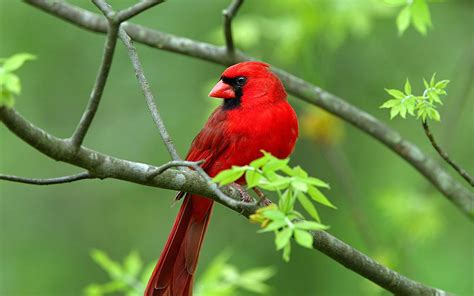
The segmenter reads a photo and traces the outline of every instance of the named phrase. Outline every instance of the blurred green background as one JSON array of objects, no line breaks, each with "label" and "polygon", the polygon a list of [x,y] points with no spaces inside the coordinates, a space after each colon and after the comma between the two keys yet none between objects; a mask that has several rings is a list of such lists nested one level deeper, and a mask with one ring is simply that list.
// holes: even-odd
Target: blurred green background
[{"label": "blurred green background", "polygon": [[[246,1],[235,22],[237,45],[248,53],[293,73],[344,98],[387,123],[447,168],[425,138],[420,123],[413,118],[389,120],[388,112],[378,108],[388,97],[383,88],[401,88],[407,76],[418,92],[422,91],[422,79],[437,71],[438,79],[451,79],[444,107],[439,109],[443,121],[431,124],[435,135],[453,158],[474,174],[473,112],[474,108],[474,4],[472,0],[430,3],[433,25],[425,37],[410,27],[402,37],[398,35],[394,19],[399,10],[381,1],[360,0],[266,1]],[[408,164],[375,140],[349,125],[341,122],[294,98],[289,99],[299,114],[303,132],[291,161],[292,165],[300,164],[312,174],[332,184],[329,196],[339,210],[320,208],[323,222],[330,225],[332,234],[413,279],[462,295],[474,295],[473,224]],[[91,259],[89,253],[94,248],[103,250],[116,259],[124,258],[132,249],[138,251],[147,263],[157,259],[165,242],[179,206],[171,207],[174,192],[111,180],[88,180],[71,184],[39,187],[0,182],[0,295],[81,295],[88,284],[107,281],[107,275]],[[69,137],[85,107],[101,57],[104,36],[80,29],[18,1],[2,0],[0,4],[0,58],[19,52],[31,52],[39,57],[19,70],[24,91],[16,103],[17,110],[34,123],[59,137]],[[363,278],[316,251],[294,247],[290,263],[284,263],[274,248],[272,235],[256,234],[257,227],[221,206],[216,206],[200,258],[198,277],[223,249],[232,249],[231,263],[241,269],[273,265],[278,273],[267,282],[272,288],[270,295],[383,295],[388,294]],[[122,158],[153,164],[167,162],[168,156],[151,119],[122,43],[118,49],[100,108],[85,142],[88,147]],[[181,155],[185,154],[195,134],[200,130],[216,101],[207,97],[207,93],[225,67],[203,61],[138,45],[141,59],[167,126]],[[229,1],[203,1],[178,0],[167,2],[132,20],[165,32],[223,45],[220,14]],[[77,168],[50,160],[21,141],[0,124],[0,173],[34,177],[51,177],[78,172]],[[70,2],[96,12],[95,7],[86,0]],[[134,1],[109,1],[116,8],[126,7]]]}]

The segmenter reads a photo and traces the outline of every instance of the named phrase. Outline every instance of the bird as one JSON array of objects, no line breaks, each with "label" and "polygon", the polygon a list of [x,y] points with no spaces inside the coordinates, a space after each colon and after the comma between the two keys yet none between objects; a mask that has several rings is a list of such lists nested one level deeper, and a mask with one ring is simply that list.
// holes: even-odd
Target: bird
[{"label": "bird", "polygon": [[[223,99],[222,103],[212,113],[203,128],[194,139],[186,158],[189,161],[203,161],[202,167],[210,177],[234,166],[243,166],[263,156],[263,150],[278,158],[286,158],[292,153],[298,136],[298,122],[296,113],[287,100],[287,94],[282,82],[270,69],[268,64],[255,61],[247,61],[230,66],[223,72],[218,82],[212,89],[208,96]],[[144,296],[192,296],[193,281],[200,251],[213,207],[213,200],[198,195],[179,192],[177,198],[185,196],[165,246],[145,290]],[[245,184],[245,178],[236,181],[237,186]]]}]

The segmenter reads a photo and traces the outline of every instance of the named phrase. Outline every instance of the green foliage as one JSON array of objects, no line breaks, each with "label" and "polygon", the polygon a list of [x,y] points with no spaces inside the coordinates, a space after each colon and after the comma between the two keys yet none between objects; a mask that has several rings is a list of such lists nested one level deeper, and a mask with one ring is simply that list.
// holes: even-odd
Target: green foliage
[{"label": "green foliage", "polygon": [[0,59],[0,107],[5,106],[11,108],[14,104],[14,96],[21,94],[21,83],[19,77],[13,73],[15,71],[22,67],[25,62],[29,60],[33,60],[37,58],[31,54],[25,53],[20,53],[12,56],[8,58],[4,58]]},{"label": "green foliage", "polygon": [[265,294],[269,292],[270,288],[265,282],[276,273],[275,269],[272,267],[262,267],[254,268],[243,271],[239,271],[235,266],[228,263],[230,256],[230,252],[224,251],[216,257],[214,259],[206,269],[205,273],[200,277],[193,295],[202,296],[235,296],[241,294],[237,292],[241,289],[260,294]]},{"label": "green foliage", "polygon": [[410,243],[417,244],[430,242],[440,234],[443,228],[443,217],[442,210],[434,199],[416,192],[404,191],[398,191],[396,190],[383,193],[377,196],[375,204],[380,210],[383,216],[383,220],[388,230],[396,237],[404,237],[403,243],[402,247],[406,248],[406,244]]},{"label": "green foliage", "polygon": [[416,112],[417,119],[421,117],[422,121],[425,122],[427,118],[440,121],[440,113],[436,110],[437,104],[441,105],[443,104],[440,98],[441,95],[447,95],[445,89],[449,83],[449,80],[443,80],[436,82],[435,78],[436,72],[432,77],[429,83],[423,78],[425,89],[422,95],[418,96],[412,94],[412,88],[408,78],[404,87],[404,91],[393,89],[385,89],[388,94],[394,98],[386,101],[380,108],[385,108],[390,109],[390,114],[391,120],[398,115],[405,119],[407,114],[414,116]]},{"label": "green foliage", "polygon": [[88,296],[100,296],[113,293],[123,293],[123,295],[132,296],[142,295],[146,284],[154,266],[152,263],[144,269],[142,261],[138,253],[133,250],[123,261],[123,263],[117,262],[109,258],[109,256],[104,252],[100,250],[92,250],[91,255],[92,259],[105,271],[109,274],[110,281],[103,284],[91,284],[85,288],[84,294]]},{"label": "green foliage", "polygon": [[[258,187],[265,190],[276,192],[279,199],[277,204],[272,204],[267,207],[259,209],[255,214],[250,217],[252,221],[261,224],[262,228],[259,232],[274,232],[276,249],[283,250],[283,257],[285,261],[289,260],[291,245],[290,239],[294,237],[296,242],[303,247],[311,248],[313,243],[311,231],[327,229],[326,225],[320,224],[320,218],[314,203],[315,202],[331,208],[336,208],[318,188],[329,188],[328,184],[319,179],[308,176],[307,172],[298,166],[292,168],[288,165],[289,159],[279,159],[264,151],[264,156],[251,162],[249,165],[241,167],[235,166],[228,170],[222,171],[214,178],[214,182],[218,182],[221,186],[233,183],[244,176],[248,188]],[[294,208],[297,200],[302,207],[315,221],[305,220],[304,216]]]},{"label": "green foliage", "polygon": [[[235,266],[228,263],[230,256],[230,252],[225,251],[215,257],[197,283],[194,295],[207,296],[238,296],[241,289],[260,294],[265,294],[271,289],[265,282],[276,273],[274,267],[259,267],[241,271]],[[155,263],[153,262],[143,269],[143,263],[138,253],[133,251],[124,259],[122,263],[114,261],[104,252],[99,250],[92,250],[91,255],[92,259],[109,275],[110,281],[103,284],[92,284],[87,286],[83,293],[88,296],[99,296],[111,294],[117,295],[136,296],[141,296],[150,277],[154,267]]]},{"label": "green foliage", "polygon": [[396,22],[399,34],[402,35],[409,27],[411,23],[420,34],[426,35],[428,28],[432,26],[431,17],[428,5],[426,0],[384,0],[391,5],[403,7],[399,13],[397,17]]},{"label": "green foliage", "polygon": [[[253,4],[258,7],[253,9],[256,13],[239,12],[238,17],[233,20],[234,38],[240,48],[258,50],[268,44],[272,48],[271,55],[282,63],[293,64],[295,60],[312,56],[315,50],[320,50],[322,46],[330,50],[335,49],[342,45],[344,41],[350,37],[363,37],[368,35],[372,29],[377,18],[383,16],[389,16],[390,8],[379,0],[333,0],[329,1],[315,0],[293,0],[289,6],[287,0],[273,0],[270,8],[265,2]],[[211,42],[224,43],[222,28],[220,24],[211,34]],[[271,17],[266,16],[271,11]],[[253,54],[259,55],[260,51]]]}]

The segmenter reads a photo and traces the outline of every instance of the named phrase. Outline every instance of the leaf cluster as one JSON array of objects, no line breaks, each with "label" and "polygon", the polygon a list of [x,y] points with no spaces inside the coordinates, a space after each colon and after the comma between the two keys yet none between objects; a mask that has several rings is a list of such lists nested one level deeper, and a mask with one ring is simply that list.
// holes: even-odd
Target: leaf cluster
[{"label": "leaf cluster", "polygon": [[90,296],[100,296],[110,294],[115,294],[119,293],[128,296],[137,296],[142,295],[149,277],[155,265],[151,264],[144,269],[143,268],[143,263],[138,253],[134,251],[130,252],[124,259],[122,263],[112,260],[104,251],[98,250],[92,250],[91,255],[92,259],[105,271],[109,274],[110,281],[103,284],[94,283],[87,286],[84,292],[85,295]]},{"label": "leaf cluster", "polygon": [[14,104],[14,96],[20,95],[21,91],[21,82],[18,76],[14,72],[23,66],[26,61],[37,59],[35,56],[28,53],[20,53],[12,56],[8,58],[4,58],[0,59],[0,107],[5,106],[11,108]]},{"label": "leaf cluster", "polygon": [[[332,208],[336,208],[318,188],[329,188],[328,184],[321,180],[310,176],[300,166],[292,167],[288,166],[289,158],[279,159],[263,150],[263,157],[255,160],[246,166],[235,166],[230,169],[220,172],[213,180],[221,185],[227,185],[244,177],[248,188],[258,187],[264,190],[276,192],[278,196],[278,203],[260,209],[250,217],[252,221],[260,224],[262,228],[259,232],[274,232],[276,249],[283,250],[283,259],[288,262],[291,250],[291,244],[290,240],[293,236],[299,245],[312,249],[313,241],[311,231],[328,229],[328,227],[320,223],[320,218],[314,202]],[[294,205],[298,202],[314,221],[306,220],[303,214],[296,210]]]},{"label": "leaf cluster", "polygon": [[416,112],[417,119],[421,118],[424,123],[427,118],[440,121],[440,114],[436,109],[437,105],[442,105],[443,103],[440,98],[441,95],[448,95],[445,89],[449,83],[449,80],[436,81],[436,72],[432,77],[429,83],[424,78],[423,81],[425,89],[422,95],[416,95],[412,94],[412,86],[407,78],[403,91],[396,89],[385,89],[388,94],[394,98],[386,101],[380,108],[385,108],[390,109],[390,114],[391,120],[398,115],[405,119],[407,114],[414,116]]},{"label": "leaf cluster", "polygon": [[403,7],[399,13],[397,17],[396,22],[399,34],[402,35],[409,27],[411,23],[420,34],[426,35],[428,28],[432,27],[431,16],[430,11],[426,0],[385,0],[385,2],[395,6],[399,6]]},{"label": "leaf cluster", "polygon": [[195,294],[197,296],[229,296],[240,295],[239,290],[244,290],[260,294],[265,294],[269,292],[270,288],[265,282],[273,276],[277,271],[272,267],[257,267],[242,271],[232,264],[228,263],[230,256],[230,252],[224,251],[213,259],[196,285]]}]

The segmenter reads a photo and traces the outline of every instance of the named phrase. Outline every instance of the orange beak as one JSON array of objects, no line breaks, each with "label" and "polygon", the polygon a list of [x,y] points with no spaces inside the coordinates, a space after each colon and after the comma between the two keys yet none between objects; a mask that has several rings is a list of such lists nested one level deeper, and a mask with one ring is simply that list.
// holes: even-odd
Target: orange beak
[{"label": "orange beak", "polygon": [[225,83],[221,80],[219,80],[219,81],[213,88],[209,94],[209,97],[219,98],[226,99],[231,99],[235,98],[235,93],[231,86]]}]

